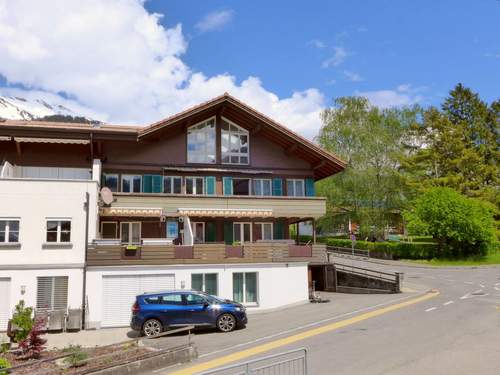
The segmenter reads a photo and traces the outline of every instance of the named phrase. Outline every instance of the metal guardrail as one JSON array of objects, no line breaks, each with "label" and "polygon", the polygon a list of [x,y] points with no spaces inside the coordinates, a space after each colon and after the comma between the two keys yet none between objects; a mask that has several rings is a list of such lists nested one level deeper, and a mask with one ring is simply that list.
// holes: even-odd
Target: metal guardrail
[{"label": "metal guardrail", "polygon": [[394,282],[398,282],[398,280],[402,274],[397,272],[392,273],[371,269],[350,265],[335,263],[335,269],[338,271],[343,271],[351,273],[368,277],[375,278],[386,281]]},{"label": "metal guardrail", "polygon": [[360,256],[370,258],[370,250],[365,250],[361,249],[341,247],[335,246],[327,246],[327,252],[342,254],[356,256]]},{"label": "metal guardrail", "polygon": [[307,352],[305,348],[298,349],[267,356],[246,362],[200,373],[199,375],[276,375],[280,374],[293,375],[307,375]]}]

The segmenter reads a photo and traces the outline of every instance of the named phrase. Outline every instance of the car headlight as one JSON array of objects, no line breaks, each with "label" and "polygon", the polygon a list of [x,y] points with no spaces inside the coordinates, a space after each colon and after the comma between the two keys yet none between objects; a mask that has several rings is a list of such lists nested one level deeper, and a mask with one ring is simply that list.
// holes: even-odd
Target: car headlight
[{"label": "car headlight", "polygon": [[245,311],[245,307],[241,307],[237,306],[236,308],[235,306],[235,310],[239,312],[243,312]]}]

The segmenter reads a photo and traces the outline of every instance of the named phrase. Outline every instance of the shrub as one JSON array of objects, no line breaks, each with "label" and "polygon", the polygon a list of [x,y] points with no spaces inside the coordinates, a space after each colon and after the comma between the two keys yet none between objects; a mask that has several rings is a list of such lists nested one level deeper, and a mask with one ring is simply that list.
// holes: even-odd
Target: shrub
[{"label": "shrub", "polygon": [[68,356],[64,358],[64,363],[70,367],[78,367],[83,365],[86,363],[84,362],[88,357],[88,353],[83,350],[80,345],[70,345],[69,347],[64,349],[63,352],[68,352],[72,353]]},{"label": "shrub", "polygon": [[5,358],[0,357],[0,375],[7,375],[8,373],[9,372],[5,371],[2,370],[7,369],[11,367],[11,365],[9,361]]},{"label": "shrub", "polygon": [[40,355],[45,348],[46,340],[42,338],[42,330],[44,323],[42,319],[38,319],[33,326],[29,333],[27,337],[19,343],[19,347],[22,351],[22,357],[26,359],[35,358],[39,358]]},{"label": "shrub", "polygon": [[404,212],[404,216],[408,224],[408,228],[413,234],[430,235],[438,241],[439,257],[464,257],[480,255],[485,255],[492,246],[495,239],[495,224],[493,215],[494,209],[486,203],[478,200],[466,197],[450,188],[437,187],[429,190],[415,200],[413,210]]},{"label": "shrub", "polygon": [[29,333],[33,327],[33,320],[32,318],[33,308],[29,307],[25,307],[25,302],[21,299],[15,307],[15,311],[12,318],[12,323],[16,326],[16,330],[14,336],[14,342],[18,343],[24,340],[28,337]]}]

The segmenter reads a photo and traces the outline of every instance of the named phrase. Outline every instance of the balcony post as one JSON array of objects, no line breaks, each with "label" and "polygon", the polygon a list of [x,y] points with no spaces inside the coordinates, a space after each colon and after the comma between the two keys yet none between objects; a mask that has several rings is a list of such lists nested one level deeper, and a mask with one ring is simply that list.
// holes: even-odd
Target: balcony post
[{"label": "balcony post", "polygon": [[312,232],[313,244],[316,244],[316,221],[313,217],[312,222]]}]

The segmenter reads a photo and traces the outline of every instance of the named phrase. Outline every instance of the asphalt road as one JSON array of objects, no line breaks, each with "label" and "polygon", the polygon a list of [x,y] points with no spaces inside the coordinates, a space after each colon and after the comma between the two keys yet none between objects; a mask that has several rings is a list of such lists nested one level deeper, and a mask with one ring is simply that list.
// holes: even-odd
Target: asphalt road
[{"label": "asphalt road", "polygon": [[[346,259],[335,259],[339,262],[384,270],[404,272],[405,293],[395,295],[358,295],[328,294],[331,302],[327,304],[310,304],[291,308],[287,310],[251,316],[248,328],[228,334],[222,334],[210,331],[197,333],[194,338],[200,354],[195,364],[222,357],[228,354],[245,352],[288,337],[309,332],[332,323],[345,321],[362,314],[413,299],[425,290],[434,289],[439,290],[439,295],[421,302],[390,311],[335,329],[320,332],[311,337],[299,338],[294,343],[282,345],[254,356],[247,356],[244,360],[303,347],[307,349],[309,374],[382,374],[386,375],[405,374],[500,374],[500,267],[478,268],[423,268],[411,267],[398,263],[382,264]],[[161,370],[155,374],[167,374],[194,365],[190,364]]]}]

